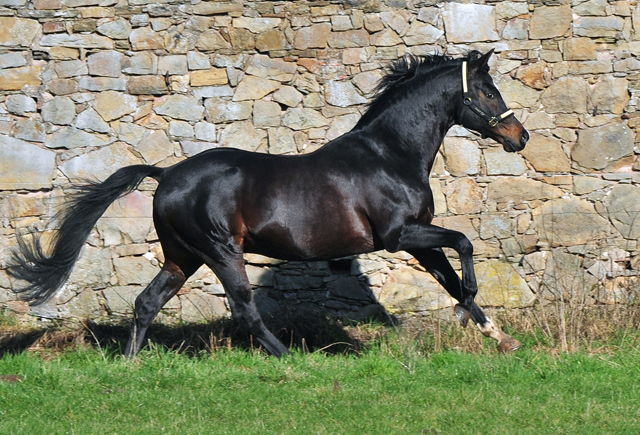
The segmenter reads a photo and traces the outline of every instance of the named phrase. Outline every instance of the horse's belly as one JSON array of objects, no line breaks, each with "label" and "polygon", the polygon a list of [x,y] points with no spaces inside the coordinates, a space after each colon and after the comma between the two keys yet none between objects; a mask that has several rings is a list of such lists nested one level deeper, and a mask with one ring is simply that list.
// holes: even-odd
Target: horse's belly
[{"label": "horse's belly", "polygon": [[245,251],[288,260],[299,260],[328,259],[346,256],[371,251],[375,248],[370,229],[365,228],[361,225],[350,225],[350,222],[342,222],[339,226],[329,219],[308,225],[297,225],[293,224],[287,225],[276,223],[263,227],[260,231],[249,235],[245,240]]}]

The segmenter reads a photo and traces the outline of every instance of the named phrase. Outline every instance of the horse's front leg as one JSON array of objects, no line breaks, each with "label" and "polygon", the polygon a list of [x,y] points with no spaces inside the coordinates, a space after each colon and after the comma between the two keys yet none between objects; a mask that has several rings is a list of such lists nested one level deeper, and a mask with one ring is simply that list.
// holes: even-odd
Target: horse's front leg
[{"label": "horse's front leg", "polygon": [[[498,347],[501,352],[514,351],[520,347],[521,343],[503,332],[489,319],[476,303],[474,299],[478,291],[472,256],[473,252],[473,246],[467,237],[460,232],[422,223],[413,223],[404,226],[397,244],[397,249],[406,251],[413,255],[459,303],[455,308],[455,313],[465,327],[470,317],[485,336],[492,338],[498,342]],[[441,247],[447,247],[453,249],[459,254],[462,271],[462,281],[458,276],[443,252]]]}]

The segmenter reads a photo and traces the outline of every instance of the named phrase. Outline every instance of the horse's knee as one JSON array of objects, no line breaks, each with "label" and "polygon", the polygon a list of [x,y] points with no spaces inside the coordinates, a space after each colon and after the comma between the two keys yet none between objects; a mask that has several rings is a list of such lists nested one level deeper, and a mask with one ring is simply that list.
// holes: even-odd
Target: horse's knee
[{"label": "horse's knee", "polygon": [[469,239],[465,236],[463,235],[462,234],[457,243],[458,246],[456,248],[457,251],[460,256],[472,256],[474,251],[473,245]]}]

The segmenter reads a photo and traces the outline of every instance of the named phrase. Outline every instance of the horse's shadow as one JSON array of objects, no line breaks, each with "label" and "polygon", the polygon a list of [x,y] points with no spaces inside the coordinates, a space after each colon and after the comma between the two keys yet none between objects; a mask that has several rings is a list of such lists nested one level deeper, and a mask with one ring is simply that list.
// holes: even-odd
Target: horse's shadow
[{"label": "horse's shadow", "polygon": [[[273,306],[271,311],[261,311],[265,324],[281,341],[291,349],[300,349],[304,351],[321,351],[334,354],[358,352],[366,345],[367,339],[361,332],[355,333],[351,327],[357,322],[346,318],[339,318],[328,313],[323,307],[304,304],[281,303],[276,310]],[[0,338],[0,358],[5,355],[18,354],[32,350],[56,352],[80,346],[91,346],[109,354],[120,355],[128,342],[130,331],[130,320],[123,320],[117,323],[109,323],[88,321],[80,324],[76,323],[72,326],[64,324],[25,331],[14,331],[2,334]],[[147,332],[146,343],[152,349],[173,351],[194,357],[224,349],[237,348],[248,350],[261,350],[260,346],[246,330],[230,318],[222,318],[203,323],[191,323],[175,325],[153,323]],[[382,324],[393,322],[393,318],[380,311],[377,316],[366,320]]]}]

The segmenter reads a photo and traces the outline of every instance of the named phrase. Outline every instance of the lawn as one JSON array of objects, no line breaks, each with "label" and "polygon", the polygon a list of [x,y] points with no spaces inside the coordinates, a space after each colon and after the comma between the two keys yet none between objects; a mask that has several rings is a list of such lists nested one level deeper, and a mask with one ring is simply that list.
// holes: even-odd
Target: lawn
[{"label": "lawn", "polygon": [[556,355],[547,351],[527,349],[503,356],[492,349],[474,353],[451,350],[428,353],[402,340],[377,340],[356,354],[297,353],[279,360],[256,351],[234,348],[189,354],[160,347],[146,348],[136,362],[124,361],[114,349],[79,348],[61,352],[21,352],[0,357],[0,434],[393,434],[640,434],[640,351],[635,345],[599,353],[582,352]]}]

